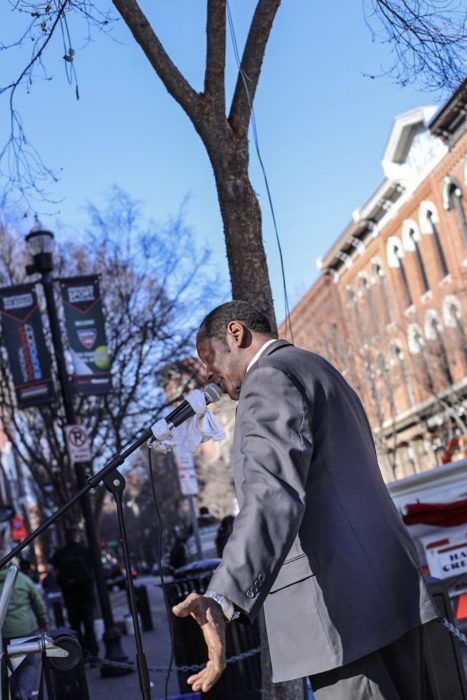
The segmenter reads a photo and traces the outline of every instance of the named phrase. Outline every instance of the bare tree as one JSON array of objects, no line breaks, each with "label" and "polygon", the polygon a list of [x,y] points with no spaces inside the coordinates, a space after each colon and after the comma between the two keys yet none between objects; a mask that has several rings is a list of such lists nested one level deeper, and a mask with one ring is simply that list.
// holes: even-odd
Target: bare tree
[{"label": "bare tree", "polygon": [[369,25],[375,38],[389,44],[393,58],[392,64],[383,70],[403,86],[418,79],[427,90],[456,89],[467,74],[466,56],[467,42],[467,15],[465,5],[461,0],[364,0]]},{"label": "bare tree", "polygon": [[[261,210],[249,178],[249,151],[248,134],[253,104],[268,39],[281,0],[257,0],[241,58],[235,45],[239,66],[235,89],[230,106],[226,105],[225,82],[226,27],[230,12],[227,0],[206,0],[206,49],[204,84],[197,91],[179,70],[168,54],[137,0],[113,0],[113,5],[126,24],[154,70],[169,92],[187,114],[204,145],[213,169],[223,223],[233,296],[258,303],[274,321],[272,298],[262,237]],[[394,65],[387,69],[402,85],[422,75],[428,87],[443,88],[457,84],[465,74],[466,26],[461,0],[365,0],[368,21],[375,36],[390,43],[394,56]],[[1,90],[10,96],[11,136],[0,155],[0,160],[11,165],[8,176],[23,196],[29,192],[43,196],[41,176],[56,177],[43,166],[39,155],[25,137],[21,118],[15,106],[15,93],[22,84],[30,85],[39,74],[48,77],[44,61],[47,48],[54,33],[61,31],[64,38],[64,60],[70,82],[74,80],[74,51],[71,38],[72,20],[84,19],[89,34],[95,29],[108,32],[115,18],[89,0],[60,0],[41,2],[18,0],[11,5],[28,18],[29,24],[21,37],[4,48],[8,48],[32,39],[33,49],[31,59],[17,77]]]},{"label": "bare tree", "polygon": [[[61,245],[57,257],[57,273],[61,276],[99,273],[105,312],[107,336],[112,363],[113,392],[105,396],[75,397],[76,415],[89,432],[93,449],[95,469],[101,468],[112,454],[121,450],[139,429],[146,428],[167,404],[166,396],[159,387],[159,375],[169,363],[185,357],[193,352],[193,335],[197,317],[203,313],[206,285],[216,289],[214,277],[209,282],[206,271],[207,252],[197,252],[193,245],[190,230],[183,224],[183,213],[163,227],[144,221],[137,203],[115,188],[105,211],[90,206],[90,225],[83,244],[70,242]],[[0,364],[0,418],[18,456],[29,468],[39,489],[58,506],[69,496],[75,480],[64,441],[65,412],[61,402],[20,411],[17,407],[3,348]],[[22,281],[21,248],[16,233],[4,225],[0,230],[0,275],[4,286]],[[203,267],[203,282],[199,281],[198,272]],[[48,328],[45,322],[46,340],[50,343]]]}]

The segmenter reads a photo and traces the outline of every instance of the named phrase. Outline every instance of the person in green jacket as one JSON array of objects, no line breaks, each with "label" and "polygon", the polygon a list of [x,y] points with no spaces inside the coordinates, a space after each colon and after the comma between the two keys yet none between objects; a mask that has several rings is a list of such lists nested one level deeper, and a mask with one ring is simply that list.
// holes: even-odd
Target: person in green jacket
[{"label": "person in green jacket", "polygon": [[[31,636],[41,631],[45,631],[48,623],[46,606],[42,597],[29,577],[18,571],[2,630],[4,645],[14,638]],[[12,700],[28,700],[35,689],[35,681],[36,655],[31,654],[26,656],[23,662],[10,677],[10,684]],[[1,595],[8,567],[0,569],[0,595]]]}]

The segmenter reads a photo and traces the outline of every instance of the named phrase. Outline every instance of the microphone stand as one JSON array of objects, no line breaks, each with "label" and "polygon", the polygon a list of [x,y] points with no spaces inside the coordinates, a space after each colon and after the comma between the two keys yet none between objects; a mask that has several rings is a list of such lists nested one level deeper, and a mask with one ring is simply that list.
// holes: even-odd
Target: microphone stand
[{"label": "microphone stand", "polygon": [[106,487],[113,495],[116,503],[119,526],[122,542],[129,597],[129,605],[135,633],[137,667],[142,700],[151,700],[150,684],[147,663],[143,648],[135,593],[131,571],[131,567],[127,536],[124,518],[122,494],[126,484],[124,477],[117,471],[117,467],[121,466],[129,455],[153,437],[153,432],[149,429],[139,438],[123,451],[117,454],[98,472],[87,479],[87,484],[80,489],[37,528],[0,560],[0,568],[2,568],[75,504],[87,493],[102,481]]}]

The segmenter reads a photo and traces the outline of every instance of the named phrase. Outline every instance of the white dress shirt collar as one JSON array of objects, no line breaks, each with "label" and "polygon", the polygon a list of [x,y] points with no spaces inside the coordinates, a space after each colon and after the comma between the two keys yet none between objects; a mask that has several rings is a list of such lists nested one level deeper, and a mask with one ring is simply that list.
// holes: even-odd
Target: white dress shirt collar
[{"label": "white dress shirt collar", "polygon": [[269,345],[270,345],[278,340],[277,338],[272,338],[263,344],[247,366],[246,372],[248,372],[250,369]]}]

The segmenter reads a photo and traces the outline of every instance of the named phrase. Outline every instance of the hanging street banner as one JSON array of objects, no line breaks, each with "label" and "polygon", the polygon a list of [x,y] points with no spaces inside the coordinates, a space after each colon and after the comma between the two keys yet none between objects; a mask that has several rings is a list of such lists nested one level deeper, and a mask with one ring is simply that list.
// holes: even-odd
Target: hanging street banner
[{"label": "hanging street banner", "polygon": [[76,393],[82,395],[99,395],[106,394],[112,391],[110,360],[105,331],[105,326],[98,277],[94,276],[66,278],[60,280],[65,317],[65,322],[69,345],[72,356],[75,372],[74,380]]},{"label": "hanging street banner", "polygon": [[45,341],[40,313],[33,284],[18,286],[0,289],[0,304],[1,326],[4,345],[6,349],[19,409],[49,403],[54,400],[55,395],[51,372],[51,361]]}]

